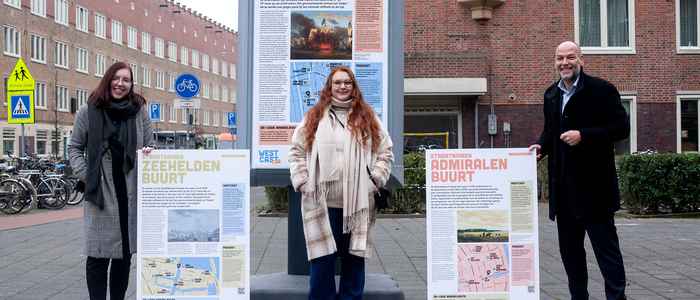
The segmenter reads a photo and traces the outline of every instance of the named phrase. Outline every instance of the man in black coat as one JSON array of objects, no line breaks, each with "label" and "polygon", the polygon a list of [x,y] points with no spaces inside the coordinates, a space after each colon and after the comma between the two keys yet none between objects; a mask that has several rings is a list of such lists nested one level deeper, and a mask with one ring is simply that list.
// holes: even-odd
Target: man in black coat
[{"label": "man in black coat", "polygon": [[584,74],[580,48],[575,43],[567,41],[557,47],[555,57],[555,67],[561,79],[550,86],[544,94],[544,109],[545,125],[538,142],[530,146],[530,150],[538,150],[538,159],[548,155],[549,187],[550,197],[549,218],[557,223],[560,251],[568,279],[572,300],[588,299],[587,285],[588,281],[584,237],[588,235],[605,282],[605,293],[608,300],[626,299],[624,294],[626,282],[624,267],[613,215],[621,206],[614,157],[614,143],[629,136],[629,121],[617,90],[610,82]]}]

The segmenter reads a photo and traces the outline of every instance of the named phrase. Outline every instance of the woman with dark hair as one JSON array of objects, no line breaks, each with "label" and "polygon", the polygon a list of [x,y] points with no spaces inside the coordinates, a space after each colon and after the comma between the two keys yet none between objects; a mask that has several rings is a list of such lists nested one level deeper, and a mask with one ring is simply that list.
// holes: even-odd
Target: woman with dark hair
[{"label": "woman with dark hair", "polygon": [[84,211],[86,270],[86,277],[90,299],[106,299],[109,266],[109,283],[110,299],[123,299],[128,285],[131,256],[136,252],[137,162],[137,150],[141,149],[146,153],[151,152],[152,132],[150,121],[145,112],[145,99],[133,90],[133,73],[129,66],[122,62],[117,62],[108,69],[96,89],[91,93],[86,106],[81,107],[76,116],[68,149],[71,166],[76,174],[86,185]]},{"label": "woman with dark hair", "polygon": [[294,133],[289,158],[291,178],[294,188],[302,193],[302,214],[308,259],[310,260],[310,286],[309,299],[336,299],[336,289],[334,277],[336,256],[341,258],[341,277],[338,299],[361,299],[364,288],[365,266],[364,259],[370,257],[372,251],[371,231],[375,218],[373,194],[388,181],[393,160],[392,142],[372,109],[363,98],[352,69],[342,66],[332,70],[326,81],[318,102],[307,113]]}]

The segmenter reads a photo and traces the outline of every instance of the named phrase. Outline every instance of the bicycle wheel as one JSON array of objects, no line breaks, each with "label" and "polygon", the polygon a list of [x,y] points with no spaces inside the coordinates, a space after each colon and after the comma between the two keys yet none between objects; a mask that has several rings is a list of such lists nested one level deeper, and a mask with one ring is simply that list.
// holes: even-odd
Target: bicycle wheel
[{"label": "bicycle wheel", "polygon": [[37,206],[38,203],[37,190],[29,179],[22,177],[17,177],[13,179],[17,181],[23,186],[26,195],[24,200],[28,203],[23,207],[23,211],[30,211]]},{"label": "bicycle wheel", "polygon": [[41,180],[41,181],[37,187],[39,202],[43,208],[52,209],[60,209],[65,206],[67,201],[70,196],[69,191],[66,187],[66,182],[58,178],[46,178]]},{"label": "bicycle wheel", "polygon": [[17,181],[10,179],[4,179],[0,184],[0,209],[3,213],[8,214],[16,214],[22,211],[30,202],[25,199],[27,195],[26,191],[22,184]]}]

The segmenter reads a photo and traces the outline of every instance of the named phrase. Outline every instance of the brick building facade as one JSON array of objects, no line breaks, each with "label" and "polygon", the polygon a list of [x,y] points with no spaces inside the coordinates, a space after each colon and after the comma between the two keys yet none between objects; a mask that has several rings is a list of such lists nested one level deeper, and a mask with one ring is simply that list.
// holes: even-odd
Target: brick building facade
[{"label": "brick building facade", "polygon": [[[405,131],[409,135],[422,132],[450,132],[450,147],[501,147],[505,146],[524,147],[536,140],[543,125],[542,102],[544,90],[558,78],[554,68],[554,52],[557,45],[564,40],[577,41],[584,46],[585,72],[608,80],[618,87],[631,118],[632,132],[630,140],[620,143],[617,152],[622,153],[639,151],[651,148],[666,152],[698,151],[698,102],[700,98],[700,49],[698,45],[698,0],[651,1],[647,0],[629,1],[548,0],[502,1],[448,0],[432,1],[406,0],[404,38],[405,51],[406,105]],[[489,134],[489,114],[495,115],[496,131]],[[443,88],[451,79],[453,91],[445,93]],[[415,143],[438,143],[441,139],[433,138]],[[433,124],[426,128],[415,124]]]},{"label": "brick building facade", "polygon": [[[61,157],[72,127],[74,116],[71,110],[71,98],[75,98],[76,108],[84,104],[106,70],[115,60],[130,63],[134,71],[135,90],[146,98],[149,103],[160,103],[162,108],[161,121],[155,125],[160,147],[193,147],[195,139],[213,148],[218,133],[228,132],[225,112],[235,111],[236,87],[237,34],[232,30],[188,8],[176,4],[169,0],[155,1],[145,0],[4,0],[0,7],[0,23],[3,44],[0,56],[0,72],[6,79],[20,55],[27,65],[37,83],[35,98],[36,124],[25,126],[27,153],[52,154],[55,147]],[[201,109],[189,110],[175,108],[174,78],[181,73],[193,73],[200,79]],[[7,124],[6,94],[4,88],[0,93],[4,104],[0,113],[1,151],[19,153],[20,126]],[[193,114],[194,125],[188,125],[188,114]],[[58,134],[56,145],[52,136],[57,128]]]}]

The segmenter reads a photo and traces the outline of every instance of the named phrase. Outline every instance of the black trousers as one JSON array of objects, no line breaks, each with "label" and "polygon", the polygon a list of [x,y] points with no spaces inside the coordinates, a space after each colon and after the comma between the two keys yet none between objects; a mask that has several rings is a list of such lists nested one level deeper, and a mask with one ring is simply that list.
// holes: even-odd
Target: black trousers
[{"label": "black trousers", "polygon": [[626,283],[624,266],[613,216],[606,217],[593,220],[579,219],[570,216],[558,214],[556,218],[558,230],[558,234],[561,257],[568,277],[568,284],[572,300],[586,300],[590,298],[587,289],[588,278],[586,258],[586,253],[584,247],[584,237],[588,234],[597,261],[605,283],[606,300],[616,300],[625,299],[625,287]]},{"label": "black trousers", "polygon": [[121,259],[115,259],[88,257],[86,263],[86,277],[90,299],[93,300],[102,300],[106,299],[107,286],[109,272],[109,283],[110,299],[124,299],[127,288],[128,287],[131,256]]}]

